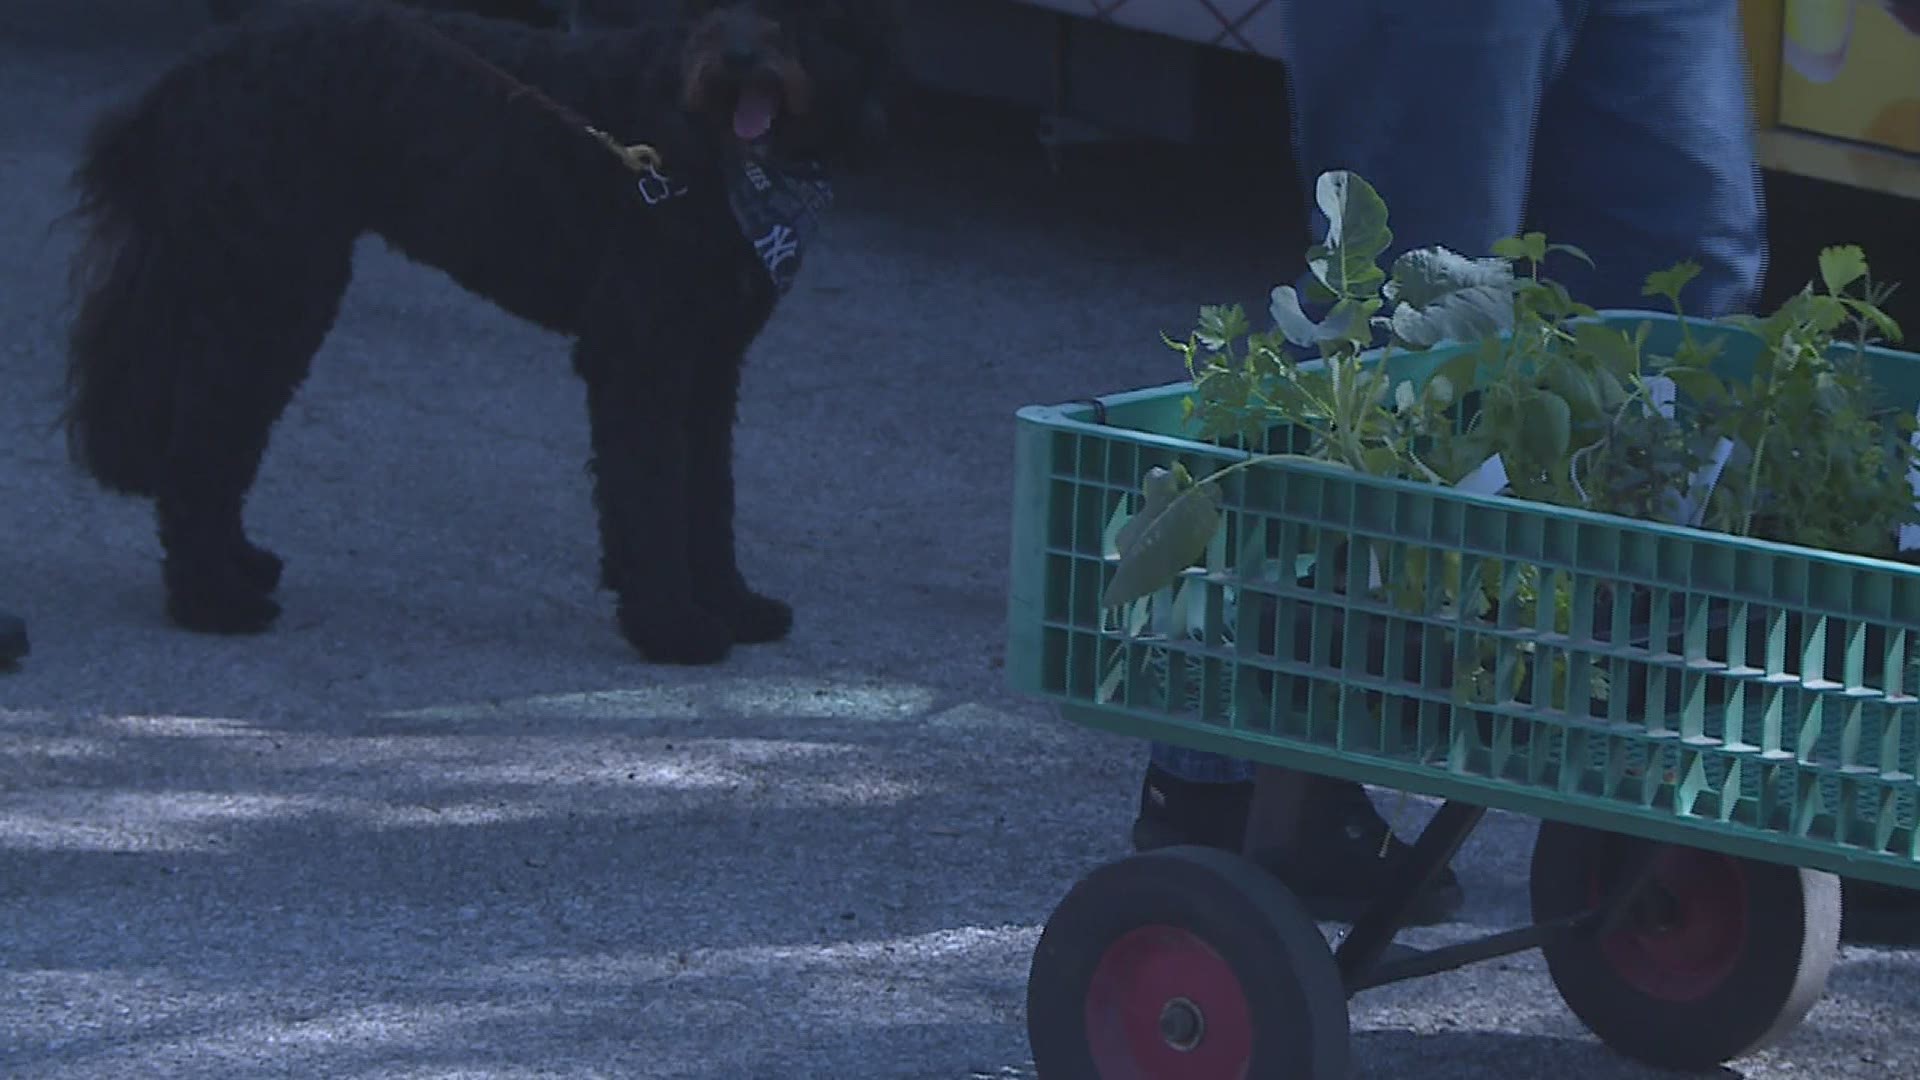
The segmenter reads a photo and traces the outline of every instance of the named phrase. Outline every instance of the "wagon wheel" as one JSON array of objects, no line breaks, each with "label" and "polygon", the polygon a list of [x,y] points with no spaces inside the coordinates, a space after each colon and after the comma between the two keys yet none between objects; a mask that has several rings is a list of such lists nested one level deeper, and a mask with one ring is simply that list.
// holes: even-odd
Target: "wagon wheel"
[{"label": "wagon wheel", "polygon": [[1603,1042],[1624,1055],[1667,1069],[1704,1070],[1753,1052],[1792,1031],[1821,996],[1836,956],[1840,918],[1839,881],[1831,874],[1670,845],[1554,822],[1541,823],[1530,870],[1533,918],[1538,924],[1594,910],[1624,881],[1637,856],[1653,858],[1648,877],[1611,931],[1556,934],[1542,949],[1553,981],[1572,1012]]},{"label": "wagon wheel", "polygon": [[1239,856],[1203,847],[1168,847],[1109,863],[1082,879],[1053,911],[1036,948],[1028,982],[1028,1026],[1035,1065],[1042,1080],[1091,1080],[1126,1077],[1141,1080],[1213,1080],[1217,1078],[1329,1080],[1348,1076],[1349,1036],[1345,989],[1325,940],[1300,902],[1275,877]]}]

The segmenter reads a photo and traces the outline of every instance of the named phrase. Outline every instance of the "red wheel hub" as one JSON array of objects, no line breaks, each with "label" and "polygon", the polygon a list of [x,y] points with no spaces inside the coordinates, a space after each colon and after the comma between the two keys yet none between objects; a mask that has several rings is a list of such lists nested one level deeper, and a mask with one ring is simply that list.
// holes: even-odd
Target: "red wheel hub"
[{"label": "red wheel hub", "polygon": [[1132,929],[1109,945],[1097,963],[1085,999],[1087,1043],[1098,1074],[1108,1080],[1237,1080],[1247,1075],[1253,1048],[1253,1027],[1245,991],[1230,965],[1207,943],[1189,931],[1163,924]]},{"label": "red wheel hub", "polygon": [[[1746,877],[1737,861],[1725,855],[1685,848],[1668,848],[1657,857],[1652,877],[1632,902],[1621,925],[1600,943],[1601,952],[1622,980],[1650,998],[1675,1003],[1695,1002],[1711,994],[1730,977],[1744,952],[1749,904]],[[1603,891],[1596,874],[1594,897],[1597,903]]]}]

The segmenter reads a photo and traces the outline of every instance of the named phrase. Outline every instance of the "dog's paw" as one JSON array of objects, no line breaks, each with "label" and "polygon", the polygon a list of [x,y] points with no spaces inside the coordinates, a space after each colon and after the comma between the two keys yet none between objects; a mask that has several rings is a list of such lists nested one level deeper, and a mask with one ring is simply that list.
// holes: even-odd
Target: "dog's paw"
[{"label": "dog's paw", "polygon": [[280,582],[284,567],[283,560],[271,551],[243,540],[235,558],[235,575],[250,588],[262,594],[271,594]]},{"label": "dog's paw", "polygon": [[734,642],[727,624],[712,614],[690,606],[645,610],[622,603],[619,608],[618,621],[623,636],[647,660],[658,663],[696,665],[716,663],[726,658]]},{"label": "dog's paw", "polygon": [[793,624],[793,610],[788,603],[744,589],[716,605],[737,644],[760,644],[781,640],[789,634]]},{"label": "dog's paw", "polygon": [[234,635],[262,633],[271,626],[280,613],[280,605],[265,595],[246,592],[235,592],[173,591],[168,594],[167,613],[172,622],[185,629],[201,633]]}]

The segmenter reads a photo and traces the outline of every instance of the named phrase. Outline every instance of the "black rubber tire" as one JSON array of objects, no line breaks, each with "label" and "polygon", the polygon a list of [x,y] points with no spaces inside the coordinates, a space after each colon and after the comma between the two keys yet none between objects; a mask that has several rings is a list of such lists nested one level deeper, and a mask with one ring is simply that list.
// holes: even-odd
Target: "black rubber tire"
[{"label": "black rubber tire", "polygon": [[[1560,934],[1541,948],[1552,978],[1568,1008],[1606,1045],[1626,1056],[1666,1070],[1704,1071],[1757,1051],[1792,1031],[1821,997],[1837,954],[1841,911],[1839,879],[1828,873],[1670,845],[1660,846],[1655,876],[1617,930],[1603,940],[1591,934]],[[1621,875],[1626,855],[1653,845],[1652,841],[1555,822],[1542,822],[1533,853],[1529,878],[1534,920],[1546,922],[1593,909]]]},{"label": "black rubber tire", "polygon": [[[1240,856],[1209,848],[1181,845],[1138,854],[1104,865],[1078,882],[1051,914],[1036,948],[1028,981],[1028,1034],[1039,1080],[1103,1080],[1119,1074],[1144,1080],[1215,1080],[1215,1076],[1259,1080],[1346,1080],[1350,1070],[1350,1036],[1346,993],[1326,940],[1301,903],[1275,877]],[[1100,1061],[1127,1063],[1103,1071]]]}]

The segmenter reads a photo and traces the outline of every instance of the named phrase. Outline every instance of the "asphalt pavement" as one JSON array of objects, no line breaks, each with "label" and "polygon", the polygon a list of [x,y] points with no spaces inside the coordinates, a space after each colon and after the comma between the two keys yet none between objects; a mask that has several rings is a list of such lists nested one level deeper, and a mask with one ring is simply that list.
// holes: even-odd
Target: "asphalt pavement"
[{"label": "asphalt pavement", "polygon": [[[29,618],[34,653],[0,684],[0,1076],[28,1078],[425,1077],[966,1078],[1030,1076],[1023,1016],[1026,967],[1041,922],[1077,876],[1123,851],[1143,756],[1138,744],[1071,728],[1002,685],[1014,409],[1177,379],[1179,359],[1159,343],[1210,300],[1256,298],[1293,272],[1282,175],[1181,155],[1078,159],[1056,178],[1031,142],[931,111],[917,114],[895,157],[848,181],[801,281],[750,357],[739,434],[740,535],[749,579],[797,607],[794,637],[698,670],[644,665],[618,637],[597,578],[582,395],[561,340],[526,326],[367,241],[337,328],[277,434],[249,509],[251,529],[288,560],[282,622],[255,639],[195,637],[164,623],[149,508],[99,492],[69,467],[54,422],[63,371],[66,174],[89,117],[154,73],[199,25],[194,4],[177,0],[9,0],[0,18],[0,604]],[[1352,1018],[1361,1075],[1609,1080],[1649,1076],[1600,1047],[1562,1007],[1537,956],[1526,955],[1357,997]],[[1920,1075],[1920,956],[1850,947],[1807,1024],[1727,1076],[1844,1078]],[[1411,935],[1431,944],[1522,922],[1531,822],[1495,814],[1458,862],[1471,901],[1460,923]],[[1398,820],[1417,821],[1424,803],[1382,796]]]}]

